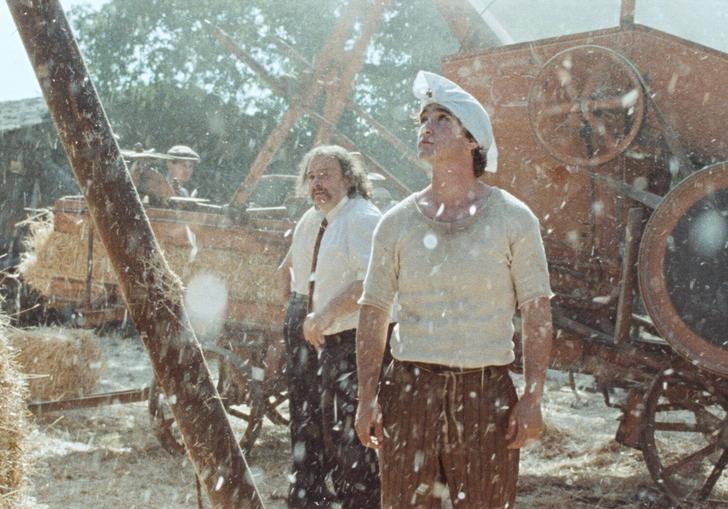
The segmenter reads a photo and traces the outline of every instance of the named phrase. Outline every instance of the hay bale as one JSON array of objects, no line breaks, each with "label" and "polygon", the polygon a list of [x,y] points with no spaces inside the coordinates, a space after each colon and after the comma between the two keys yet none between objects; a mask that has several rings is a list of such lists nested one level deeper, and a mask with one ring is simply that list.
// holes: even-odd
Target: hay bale
[{"label": "hay bale", "polygon": [[6,322],[4,317],[0,315],[0,508],[15,508],[24,506],[27,494],[25,490],[29,468],[29,463],[24,449],[25,441],[29,428],[28,424],[26,403],[27,389],[24,376],[22,375],[16,362],[15,353],[6,336]]},{"label": "hay bale", "polygon": [[103,370],[102,352],[98,340],[90,330],[41,328],[27,330],[9,329],[8,334],[10,344],[18,351],[17,360],[21,370],[27,377],[31,400],[54,400],[85,395],[92,393]]},{"label": "hay bale", "polygon": [[[191,256],[192,250],[190,246],[176,245],[161,235],[159,239],[170,268],[186,283],[198,274],[210,274],[218,276],[227,283],[229,299],[233,300],[271,304],[280,304],[280,297],[271,282],[277,280],[275,275],[279,258],[267,253],[241,253],[209,246],[202,247]],[[52,280],[60,277],[85,283],[87,271],[87,229],[83,228],[80,235],[53,230],[53,220],[44,218],[31,223],[27,252],[19,268],[20,272],[29,284],[44,295],[50,295]],[[106,285],[118,285],[118,280],[101,241],[94,241],[92,300],[103,298],[108,289]],[[80,301],[84,296],[80,294],[73,297]]]}]

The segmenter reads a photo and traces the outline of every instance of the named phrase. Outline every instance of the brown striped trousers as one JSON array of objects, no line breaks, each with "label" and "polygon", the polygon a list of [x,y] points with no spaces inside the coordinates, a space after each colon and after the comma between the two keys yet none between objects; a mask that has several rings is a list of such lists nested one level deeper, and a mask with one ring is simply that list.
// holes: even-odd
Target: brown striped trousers
[{"label": "brown striped trousers", "polygon": [[448,491],[455,508],[494,509],[515,507],[516,486],[518,473],[519,451],[507,449],[505,438],[510,410],[518,399],[506,366],[460,371],[435,366],[393,361],[385,371],[379,398],[382,407],[385,438],[379,455],[383,509],[411,507],[440,509],[442,496]]}]

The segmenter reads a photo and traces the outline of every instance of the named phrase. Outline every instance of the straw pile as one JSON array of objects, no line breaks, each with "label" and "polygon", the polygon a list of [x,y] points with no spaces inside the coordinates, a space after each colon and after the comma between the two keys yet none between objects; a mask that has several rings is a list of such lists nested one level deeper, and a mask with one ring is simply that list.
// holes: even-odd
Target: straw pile
[{"label": "straw pile", "polygon": [[8,336],[10,343],[17,352],[17,362],[21,370],[27,377],[31,400],[36,401],[54,400],[85,395],[93,392],[103,369],[102,355],[98,340],[91,331],[75,329],[62,329],[40,328],[27,330],[9,329]]},{"label": "straw pile", "polygon": [[[217,275],[228,284],[228,296],[234,300],[272,304],[279,304],[279,297],[270,282],[275,280],[275,273],[279,260],[277,254],[259,253],[238,253],[206,246],[198,250],[191,246],[165,245],[165,239],[161,236],[160,241],[170,268],[186,282],[194,275],[202,273]],[[48,218],[31,223],[28,253],[19,269],[25,280],[44,295],[49,295],[53,278],[64,277],[82,282],[86,280],[87,242],[87,229],[81,236],[54,231],[52,220]],[[117,278],[101,242],[95,240],[94,249],[92,298],[102,297],[108,284],[117,284]]]},{"label": "straw pile", "polygon": [[13,508],[22,507],[26,499],[25,488],[29,468],[28,460],[25,456],[24,443],[28,430],[26,402],[27,390],[25,379],[19,370],[15,358],[15,353],[6,336],[6,323],[4,317],[0,316],[0,508]]}]

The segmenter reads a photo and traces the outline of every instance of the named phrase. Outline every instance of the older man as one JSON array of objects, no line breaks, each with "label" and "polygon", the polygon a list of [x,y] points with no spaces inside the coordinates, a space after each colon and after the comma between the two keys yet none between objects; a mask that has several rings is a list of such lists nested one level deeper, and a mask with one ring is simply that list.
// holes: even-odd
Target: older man
[{"label": "older man", "polygon": [[[539,436],[543,425],[540,404],[551,345],[550,285],[538,220],[525,204],[503,190],[488,185],[479,178],[486,168],[495,170],[496,152],[489,117],[477,100],[454,83],[433,73],[419,72],[413,90],[421,102],[418,156],[432,166],[431,184],[398,204],[385,214],[376,231],[363,297],[357,339],[360,385],[356,429],[363,444],[379,449],[383,507],[440,507],[441,497],[447,490],[455,507],[484,509],[514,507],[520,447]],[[517,307],[521,312],[526,387],[519,401],[507,368],[514,360],[513,317]],[[393,362],[387,367],[380,390],[378,386],[389,312],[396,294],[399,302],[398,330],[392,339]]]},{"label": "older man", "polygon": [[[331,466],[331,474],[336,494],[345,509],[379,508],[379,484],[376,454],[359,443],[354,428],[357,388],[355,340],[359,308],[357,301],[362,291],[362,285],[369,259],[373,232],[381,214],[371,202],[371,186],[359,159],[340,146],[319,146],[310,151],[303,159],[301,165],[301,184],[320,213],[312,254],[307,306],[308,312],[303,325],[303,334],[309,345],[318,352],[321,377],[321,413],[323,421],[323,437]],[[313,386],[318,382],[312,379],[298,383]],[[300,386],[293,391],[304,391]],[[312,397],[312,391],[305,389]]]}]

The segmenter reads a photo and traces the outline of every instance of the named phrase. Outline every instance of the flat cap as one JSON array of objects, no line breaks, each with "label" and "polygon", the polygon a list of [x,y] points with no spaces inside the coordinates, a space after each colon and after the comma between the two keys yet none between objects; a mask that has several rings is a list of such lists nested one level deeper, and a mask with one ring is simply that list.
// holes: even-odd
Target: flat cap
[{"label": "flat cap", "polygon": [[182,145],[175,145],[168,150],[167,154],[171,159],[182,160],[190,160],[198,162],[200,161],[200,156],[193,149],[188,146]]}]

